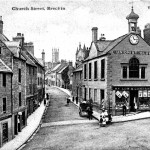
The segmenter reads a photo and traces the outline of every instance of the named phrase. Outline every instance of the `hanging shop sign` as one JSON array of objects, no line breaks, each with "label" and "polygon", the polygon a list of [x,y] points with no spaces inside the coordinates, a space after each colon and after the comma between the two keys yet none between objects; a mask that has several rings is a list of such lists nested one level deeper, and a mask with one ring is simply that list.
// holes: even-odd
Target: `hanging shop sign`
[{"label": "hanging shop sign", "polygon": [[147,90],[144,90],[143,93],[143,97],[147,97]]},{"label": "hanging shop sign", "polygon": [[116,94],[120,99],[122,96],[121,92],[117,91]]},{"label": "hanging shop sign", "polygon": [[125,91],[123,91],[122,94],[125,98],[128,98],[129,94]]},{"label": "hanging shop sign", "polygon": [[138,91],[138,97],[143,97],[143,93],[140,89],[140,91]]}]

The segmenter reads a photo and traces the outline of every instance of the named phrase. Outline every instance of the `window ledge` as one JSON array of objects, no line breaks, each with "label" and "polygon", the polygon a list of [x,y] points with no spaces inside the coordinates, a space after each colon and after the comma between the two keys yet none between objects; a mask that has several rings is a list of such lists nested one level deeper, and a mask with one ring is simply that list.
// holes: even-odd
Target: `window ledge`
[{"label": "window ledge", "polygon": [[95,78],[94,81],[97,81],[99,79]]},{"label": "window ledge", "polygon": [[84,81],[87,81],[87,79],[84,79]]},{"label": "window ledge", "polygon": [[127,78],[125,79],[120,79],[120,81],[148,81],[148,79],[144,79],[134,78]]},{"label": "window ledge", "polygon": [[92,79],[89,79],[89,81],[92,81]]},{"label": "window ledge", "polygon": [[104,81],[105,81],[105,78],[102,78],[99,80]]}]

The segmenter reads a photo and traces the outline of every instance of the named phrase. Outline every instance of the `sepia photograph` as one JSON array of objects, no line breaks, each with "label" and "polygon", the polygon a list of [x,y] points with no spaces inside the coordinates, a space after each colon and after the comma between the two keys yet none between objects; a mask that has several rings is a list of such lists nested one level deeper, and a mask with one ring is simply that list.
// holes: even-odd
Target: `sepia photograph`
[{"label": "sepia photograph", "polygon": [[0,150],[150,150],[150,84],[150,0],[53,0],[1,0],[0,3]]}]

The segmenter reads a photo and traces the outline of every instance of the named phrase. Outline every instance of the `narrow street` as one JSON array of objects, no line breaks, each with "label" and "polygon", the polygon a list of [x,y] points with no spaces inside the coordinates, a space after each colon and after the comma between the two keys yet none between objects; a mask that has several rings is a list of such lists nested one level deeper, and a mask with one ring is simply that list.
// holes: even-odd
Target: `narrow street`
[{"label": "narrow street", "polygon": [[83,117],[79,117],[78,113],[78,109],[73,103],[66,107],[66,99],[65,99],[67,95],[63,92],[55,88],[50,88],[49,92],[51,93],[51,101],[46,113],[43,119],[43,123],[41,127],[37,133],[26,145],[22,150],[98,150],[102,149],[107,150],[136,150],[134,149],[143,150],[150,149],[150,142],[149,144],[150,136],[149,132],[150,130],[150,120],[148,119],[129,122],[114,124],[110,125],[106,127],[99,127],[97,120],[89,120]]}]

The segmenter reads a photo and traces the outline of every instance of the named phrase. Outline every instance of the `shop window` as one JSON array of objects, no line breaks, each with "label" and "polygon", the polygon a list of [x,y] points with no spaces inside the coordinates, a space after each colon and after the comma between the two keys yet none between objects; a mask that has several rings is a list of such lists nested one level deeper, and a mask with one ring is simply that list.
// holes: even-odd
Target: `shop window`
[{"label": "shop window", "polygon": [[6,87],[6,75],[7,74],[3,73],[3,81],[2,82],[4,87]]},{"label": "shop window", "polygon": [[97,79],[97,61],[95,61],[94,64],[94,79]]},{"label": "shop window", "polygon": [[101,61],[101,79],[105,79],[105,59],[104,59],[102,60]]},{"label": "shop window", "polygon": [[141,67],[141,78],[144,79],[145,77],[145,67]]},{"label": "shop window", "polygon": [[86,70],[87,72],[86,64],[84,64],[84,79],[86,79]]},{"label": "shop window", "polygon": [[123,78],[127,78],[127,66],[123,66]]},{"label": "shop window", "polygon": [[5,143],[8,141],[8,123],[3,123],[2,128],[2,142]]},{"label": "shop window", "polygon": [[89,63],[89,79],[91,79],[91,68],[92,70],[91,65],[93,64]]},{"label": "shop window", "polygon": [[139,94],[139,99],[138,106],[139,104],[139,109],[149,109],[150,107],[150,90],[139,90],[138,96]]},{"label": "shop window", "polygon": [[3,113],[6,113],[6,98],[3,98]]},{"label": "shop window", "polygon": [[129,78],[139,78],[139,60],[136,58],[131,58],[129,62]]}]

